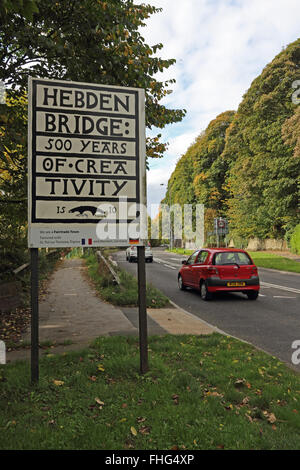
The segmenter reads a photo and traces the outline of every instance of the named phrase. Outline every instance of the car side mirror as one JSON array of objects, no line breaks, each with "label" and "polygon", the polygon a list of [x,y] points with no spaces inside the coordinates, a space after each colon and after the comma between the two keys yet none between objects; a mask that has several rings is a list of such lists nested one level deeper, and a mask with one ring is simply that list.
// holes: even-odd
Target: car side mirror
[{"label": "car side mirror", "polygon": [[188,264],[187,263],[187,260],[183,260],[182,263],[184,265]]}]

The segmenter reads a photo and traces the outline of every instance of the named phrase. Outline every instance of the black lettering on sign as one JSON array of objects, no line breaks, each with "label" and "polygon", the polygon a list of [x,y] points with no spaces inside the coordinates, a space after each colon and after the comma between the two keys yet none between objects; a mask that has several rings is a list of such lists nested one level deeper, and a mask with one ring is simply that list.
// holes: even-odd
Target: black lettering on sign
[{"label": "black lettering on sign", "polygon": [[121,94],[92,91],[82,91],[71,89],[62,89],[43,86],[43,98],[42,105],[50,107],[59,107],[76,108],[80,109],[85,108],[91,110],[101,111],[130,112],[130,98],[128,94]]},{"label": "black lettering on sign", "polygon": [[131,122],[127,119],[111,117],[95,117],[75,115],[70,115],[58,113],[47,113],[45,115],[45,125],[43,130],[46,132],[64,133],[69,135],[76,134],[80,134],[85,135],[90,134],[103,136],[122,137],[126,137],[130,134],[128,128]]},{"label": "black lettering on sign", "polygon": [[59,196],[60,194],[65,195],[73,195],[74,193],[78,196],[82,195],[83,190],[87,190],[89,196],[106,196],[107,194],[109,185],[112,185],[112,190],[114,191],[111,196],[117,196],[123,188],[127,185],[128,181],[121,181],[123,182],[116,181],[92,179],[88,179],[84,178],[79,180],[75,178],[54,178],[45,178],[45,182],[50,184],[49,191],[49,195]]},{"label": "black lettering on sign", "polygon": [[43,172],[52,173],[64,173],[69,170],[70,176],[78,174],[99,175],[128,175],[127,166],[129,161],[123,160],[109,160],[103,159],[83,158],[69,159],[65,157],[60,157],[56,156],[54,157],[47,157],[41,160],[41,164]]},{"label": "black lettering on sign", "polygon": [[106,154],[104,153],[113,154],[118,154],[122,155],[126,154],[127,150],[127,143],[125,142],[122,143],[118,142],[95,141],[89,140],[85,141],[85,140],[80,139],[81,145],[80,153],[93,153]]},{"label": "black lettering on sign", "polygon": [[115,169],[114,174],[119,174],[117,173],[122,172],[124,174],[128,174],[125,168],[123,167],[126,166],[127,162],[121,161],[114,161],[115,162],[113,163],[117,165]]},{"label": "black lettering on sign", "polygon": [[119,181],[113,181],[114,186],[115,184],[116,190],[112,195],[113,196],[117,196],[121,190],[127,183],[127,181],[123,181],[120,185],[118,182]]}]

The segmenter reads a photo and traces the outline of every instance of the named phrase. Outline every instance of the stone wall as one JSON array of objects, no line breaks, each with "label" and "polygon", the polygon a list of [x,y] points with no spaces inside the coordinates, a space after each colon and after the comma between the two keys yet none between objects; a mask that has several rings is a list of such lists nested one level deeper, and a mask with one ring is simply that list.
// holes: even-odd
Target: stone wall
[{"label": "stone wall", "polygon": [[261,240],[257,238],[253,238],[248,241],[248,244],[247,249],[251,251],[266,250],[286,251],[289,250],[286,240],[270,239]]},{"label": "stone wall", "polygon": [[[275,239],[266,239],[264,240],[256,238],[248,239],[248,245],[244,248],[250,251],[274,250],[275,251],[289,251],[289,248],[285,240]],[[185,241],[184,246],[187,249],[196,250],[202,247],[196,246],[195,242],[191,241]],[[235,246],[234,239],[230,239],[228,243],[228,248],[234,248]],[[224,246],[226,245],[221,245]]]}]

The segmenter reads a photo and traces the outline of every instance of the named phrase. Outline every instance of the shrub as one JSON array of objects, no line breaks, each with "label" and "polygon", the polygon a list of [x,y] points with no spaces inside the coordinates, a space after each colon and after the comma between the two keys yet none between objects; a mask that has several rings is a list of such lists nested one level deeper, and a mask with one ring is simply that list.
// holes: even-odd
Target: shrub
[{"label": "shrub", "polygon": [[298,224],[295,228],[292,234],[290,239],[290,243],[291,251],[294,253],[300,254],[300,224]]}]

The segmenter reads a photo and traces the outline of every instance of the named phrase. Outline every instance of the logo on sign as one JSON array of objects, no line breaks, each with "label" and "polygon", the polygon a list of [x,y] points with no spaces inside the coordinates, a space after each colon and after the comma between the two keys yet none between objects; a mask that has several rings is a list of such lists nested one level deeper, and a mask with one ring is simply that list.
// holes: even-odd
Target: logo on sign
[{"label": "logo on sign", "polygon": [[0,340],[0,364],[6,364],[6,346],[4,342]]}]

